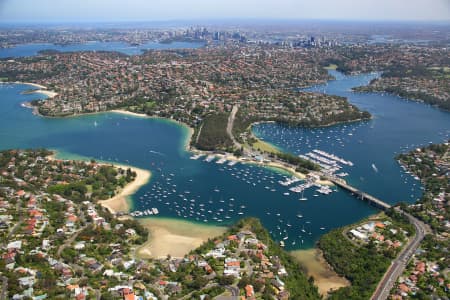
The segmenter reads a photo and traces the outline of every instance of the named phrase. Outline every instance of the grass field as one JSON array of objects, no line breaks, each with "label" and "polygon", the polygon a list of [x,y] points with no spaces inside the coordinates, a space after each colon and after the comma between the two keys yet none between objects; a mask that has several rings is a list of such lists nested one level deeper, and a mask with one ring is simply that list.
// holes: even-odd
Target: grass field
[{"label": "grass field", "polygon": [[338,66],[335,64],[330,64],[329,66],[325,67],[325,69],[330,70],[336,70]]},{"label": "grass field", "polygon": [[265,152],[276,153],[280,153],[281,151],[276,147],[271,144],[258,139],[257,142],[252,145],[252,147],[260,151]]}]

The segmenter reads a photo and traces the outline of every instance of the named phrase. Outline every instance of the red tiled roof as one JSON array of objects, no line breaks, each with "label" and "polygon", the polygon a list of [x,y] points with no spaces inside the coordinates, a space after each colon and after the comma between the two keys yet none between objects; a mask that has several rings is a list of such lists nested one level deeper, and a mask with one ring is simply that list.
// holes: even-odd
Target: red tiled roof
[{"label": "red tiled roof", "polygon": [[236,267],[240,266],[240,262],[238,261],[230,261],[232,262],[227,262],[226,265],[229,266],[236,266]]},{"label": "red tiled roof", "polygon": [[234,241],[238,240],[237,236],[235,235],[230,235],[229,237],[228,235],[228,240],[236,240]]},{"label": "red tiled roof", "polygon": [[402,284],[399,285],[399,289],[403,292],[409,293],[408,292],[410,291],[409,287],[402,283]]},{"label": "red tiled roof", "polygon": [[246,296],[249,297],[250,297],[254,295],[254,290],[252,285],[247,285],[245,286]]}]

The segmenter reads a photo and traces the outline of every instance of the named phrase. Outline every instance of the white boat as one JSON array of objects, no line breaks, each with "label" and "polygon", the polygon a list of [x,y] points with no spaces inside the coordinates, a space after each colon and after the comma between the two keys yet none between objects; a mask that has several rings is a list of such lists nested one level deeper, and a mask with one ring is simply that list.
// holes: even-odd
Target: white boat
[{"label": "white boat", "polygon": [[306,201],[307,199],[308,198],[304,197],[304,189],[302,192],[302,197],[298,200],[302,201]]},{"label": "white boat", "polygon": [[218,164],[223,164],[228,160],[225,158],[221,158],[215,162]]},{"label": "white boat", "polygon": [[287,186],[292,184],[293,183],[300,181],[302,179],[295,177],[291,177],[293,178],[286,179],[285,181],[281,181],[280,179],[279,183],[280,185]]},{"label": "white boat", "polygon": [[378,169],[374,163],[371,164],[373,165],[371,165],[374,171],[378,173]]},{"label": "white boat", "polygon": [[208,155],[204,160],[204,161],[209,162],[210,162],[215,159],[215,155]]}]

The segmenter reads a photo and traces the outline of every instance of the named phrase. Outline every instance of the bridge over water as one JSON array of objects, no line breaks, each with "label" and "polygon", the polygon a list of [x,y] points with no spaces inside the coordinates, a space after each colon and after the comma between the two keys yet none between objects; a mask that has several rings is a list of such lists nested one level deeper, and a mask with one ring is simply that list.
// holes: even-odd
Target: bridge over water
[{"label": "bridge over water", "polygon": [[359,198],[362,200],[366,201],[373,206],[382,210],[386,210],[391,208],[392,206],[389,204],[371,195],[359,190],[356,188],[346,183],[346,181],[342,179],[334,177],[328,177],[327,179],[331,181],[338,186],[354,194]]}]

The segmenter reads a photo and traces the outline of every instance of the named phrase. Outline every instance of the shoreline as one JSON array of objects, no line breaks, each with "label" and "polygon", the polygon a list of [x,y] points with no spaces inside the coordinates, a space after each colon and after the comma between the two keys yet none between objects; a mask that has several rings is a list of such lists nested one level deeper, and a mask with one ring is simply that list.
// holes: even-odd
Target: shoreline
[{"label": "shoreline", "polygon": [[295,260],[299,262],[306,270],[307,275],[313,277],[315,285],[319,288],[319,292],[322,296],[326,297],[330,290],[336,290],[342,287],[346,287],[351,285],[349,281],[346,278],[339,275],[335,272],[323,256],[323,254],[321,250],[315,247],[310,249],[304,250],[300,250],[288,251],[293,256]]},{"label": "shoreline", "polygon": [[149,230],[148,240],[142,245],[137,248],[135,252],[135,256],[142,259],[157,258],[165,258],[169,255],[173,257],[182,258],[192,250],[194,250],[209,239],[222,235],[228,228],[224,226],[217,226],[202,224],[182,220],[167,218],[152,217],[139,219],[140,223]]},{"label": "shoreline", "polygon": [[131,196],[138,190],[149,182],[151,178],[151,172],[147,170],[142,169],[130,166],[118,164],[112,164],[113,167],[117,168],[121,168],[125,170],[129,168],[130,169],[137,174],[134,180],[123,187],[118,194],[113,197],[109,199],[103,200],[99,200],[98,203],[102,206],[109,210],[114,216],[120,212],[129,212],[131,206],[128,200],[128,197]]},{"label": "shoreline", "polygon": [[29,94],[32,94],[39,93],[44,95],[48,97],[46,98],[49,99],[56,97],[58,94],[58,93],[51,91],[50,91],[43,89],[37,89],[39,90],[34,90],[29,92]]},{"label": "shoreline", "polygon": [[[69,117],[75,117],[92,114],[111,113],[115,113],[141,118],[152,118],[159,119],[175,123],[187,129],[188,133],[185,141],[184,142],[184,147],[185,151],[191,153],[208,155],[212,154],[227,157],[228,160],[235,160],[242,163],[253,163],[260,166],[280,168],[301,179],[305,179],[307,175],[296,171],[294,166],[286,166],[285,164],[274,162],[260,162],[249,160],[251,159],[245,160],[230,153],[222,154],[216,153],[216,151],[212,151],[200,150],[191,146],[192,138],[195,132],[194,129],[187,124],[180,121],[169,118],[165,118],[157,116],[153,116],[140,113],[131,112],[123,109],[114,109],[106,111],[88,113],[76,114],[66,116],[62,116],[62,118]],[[371,120],[372,116],[368,119],[359,119],[342,122],[338,122],[318,127],[327,127],[346,123],[350,123]],[[252,128],[254,124],[265,123],[277,123],[274,121],[260,121],[252,123],[249,127]],[[321,180],[321,184],[325,185],[334,186],[332,182]],[[251,133],[259,141],[268,144],[277,149],[279,148],[269,143],[259,139]],[[45,116],[38,113],[40,112],[36,112],[40,117],[53,118],[50,116]]]},{"label": "shoreline", "polygon": [[[97,165],[112,166],[117,169],[121,168],[122,169],[126,170],[129,169],[137,174],[134,180],[126,184],[116,195],[111,198],[103,200],[98,200],[97,203],[107,209],[111,214],[116,215],[120,212],[129,212],[130,208],[128,197],[132,195],[143,186],[149,182],[152,174],[149,170],[146,170],[132,166],[121,164],[110,163],[108,162],[97,161]],[[46,158],[57,161],[58,160],[64,161],[66,159],[61,159],[57,157],[58,152],[52,149],[53,153]],[[76,160],[88,160],[82,159],[73,159]]]},{"label": "shoreline", "polygon": [[4,82],[7,83],[16,84],[20,84],[29,85],[35,87],[39,89],[45,89],[46,91],[47,87],[36,83],[24,82],[16,81],[14,82]]},{"label": "shoreline", "polygon": [[[222,235],[229,228],[224,226],[200,224],[183,220],[164,218],[150,217],[152,218],[132,218],[139,222],[148,229],[149,233],[147,241],[136,249],[134,256],[140,258],[146,259],[151,258],[165,258],[169,255],[181,258],[192,250],[197,248],[209,239]],[[148,183],[151,178],[151,173],[150,171],[127,165],[121,164],[115,164],[101,161],[97,164],[112,166],[116,168],[128,169],[129,168],[137,174],[136,178],[120,190],[118,194],[109,199],[96,201],[105,208],[118,219],[127,218],[131,218],[128,216],[120,216],[120,212],[129,212],[130,209],[129,196],[133,195],[139,188]],[[63,161],[64,159],[57,158],[58,152],[52,149],[53,153],[47,157],[50,160],[59,160]]]},{"label": "shoreline", "polygon": [[175,123],[187,129],[188,133],[185,141],[183,142],[185,143],[184,148],[187,152],[192,152],[190,145],[194,131],[192,127],[185,123],[172,119],[168,118],[164,118],[156,116],[152,116],[141,113],[137,113],[128,111],[123,109],[113,109],[115,110],[106,111],[107,114],[107,112],[111,112],[130,116],[134,117],[145,118],[150,118],[159,119]]},{"label": "shoreline", "polygon": [[13,82],[1,82],[4,84],[18,84],[29,85],[38,89],[35,90],[31,90],[26,93],[30,93],[29,94],[39,93],[44,95],[48,97],[46,98],[53,98],[57,96],[59,94],[55,92],[48,90],[49,89],[45,86],[36,83],[24,82],[17,81]]}]

